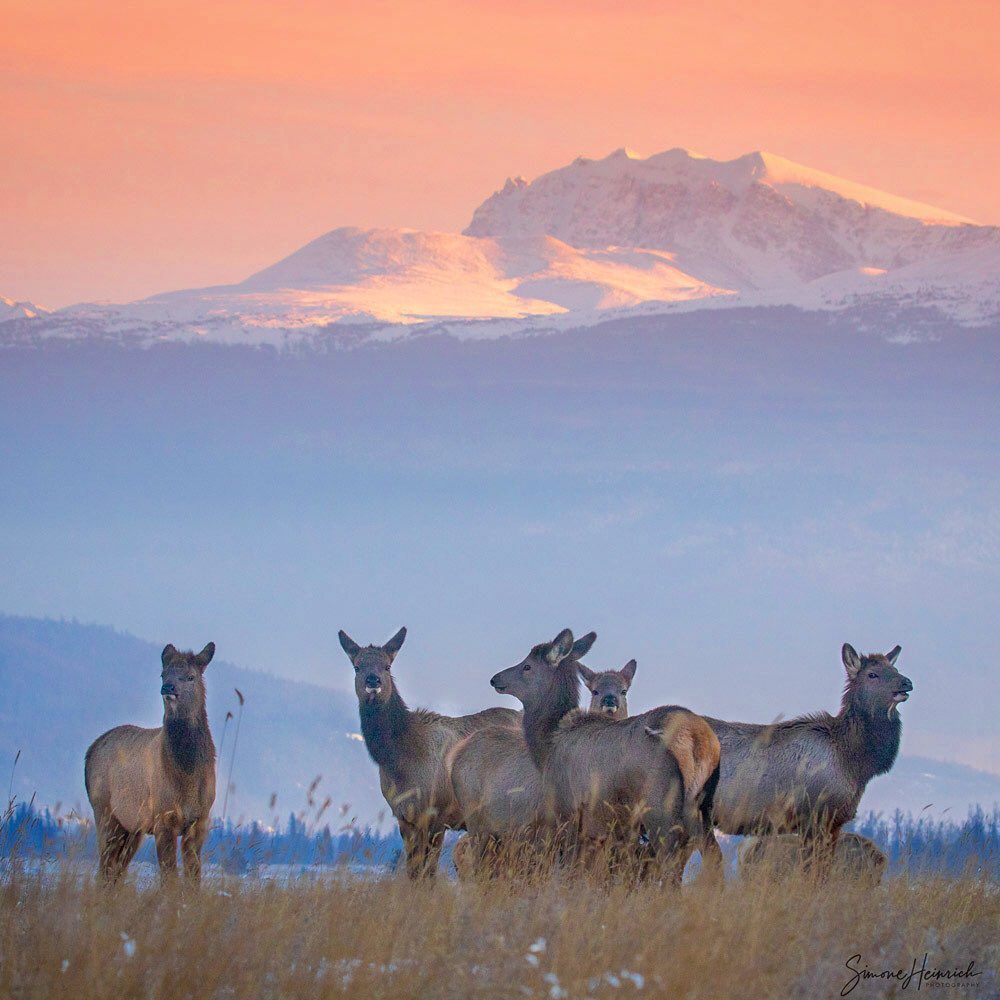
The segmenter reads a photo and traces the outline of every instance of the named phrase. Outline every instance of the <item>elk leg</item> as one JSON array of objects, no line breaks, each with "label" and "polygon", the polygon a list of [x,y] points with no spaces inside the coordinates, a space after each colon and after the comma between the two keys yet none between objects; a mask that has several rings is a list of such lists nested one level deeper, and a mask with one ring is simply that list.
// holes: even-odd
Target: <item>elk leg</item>
[{"label": "elk leg", "polygon": [[202,872],[201,853],[208,834],[208,823],[204,821],[195,821],[186,828],[182,835],[181,842],[181,850],[184,866],[185,875],[189,882],[196,884],[200,884]]},{"label": "elk leg", "polygon": [[112,886],[120,879],[136,853],[142,838],[142,834],[132,834],[110,813],[101,823],[99,831],[100,871],[106,883]]},{"label": "elk leg", "polygon": [[708,880],[714,882],[724,881],[725,866],[723,853],[716,837],[713,819],[714,801],[720,777],[720,770],[717,766],[703,788],[698,803],[702,866],[703,876]]},{"label": "elk leg", "polygon": [[475,874],[477,867],[475,858],[480,852],[478,840],[474,835],[467,833],[454,844],[452,852],[452,861],[458,881],[467,881]]},{"label": "elk leg", "polygon": [[723,853],[715,835],[714,829],[709,821],[707,828],[703,831],[701,842],[702,868],[702,877],[709,881],[715,882],[724,880],[725,862]]},{"label": "elk leg", "polygon": [[493,837],[487,834],[470,833],[460,839],[456,845],[454,856],[456,868],[460,880],[465,880],[486,874],[493,875],[497,869],[499,842]]},{"label": "elk leg", "polygon": [[[429,867],[431,852],[431,837],[426,823],[413,823],[403,819],[399,819],[399,829],[404,842],[407,875],[411,878],[433,877],[435,871]],[[436,854],[434,855],[435,863],[440,851],[440,843]]]},{"label": "elk leg", "polygon": [[112,858],[116,858],[120,850],[121,840],[127,833],[112,815],[106,814],[100,818],[96,825],[99,876],[107,883],[112,882],[111,864]]},{"label": "elk leg", "polygon": [[644,818],[644,824],[649,842],[649,852],[656,863],[656,867],[670,885],[680,886],[685,865],[690,852],[688,848],[689,840],[683,825],[672,811],[651,810]]},{"label": "elk leg", "polygon": [[133,833],[129,832],[126,836],[118,854],[116,879],[122,876],[127,869],[141,845],[144,835],[142,832]]},{"label": "elk leg", "polygon": [[399,831],[403,841],[407,875],[412,878],[416,877],[415,867],[418,863],[417,856],[419,849],[419,833],[416,827],[407,821],[400,818],[398,822]]},{"label": "elk leg", "polygon": [[161,885],[174,878],[177,872],[177,851],[176,836],[173,830],[162,826],[154,833]]},{"label": "elk leg", "polygon": [[[604,817],[596,817],[591,807],[581,811],[577,819],[574,842],[570,856],[572,865],[591,875],[598,875],[604,869],[605,874],[609,874],[611,862],[608,843],[609,839],[609,821],[605,821]],[[565,832],[570,833],[568,825]]]},{"label": "elk leg", "polygon": [[427,834],[427,841],[424,864],[425,868],[424,876],[434,878],[438,870],[440,858],[444,844],[445,828],[430,829]]}]

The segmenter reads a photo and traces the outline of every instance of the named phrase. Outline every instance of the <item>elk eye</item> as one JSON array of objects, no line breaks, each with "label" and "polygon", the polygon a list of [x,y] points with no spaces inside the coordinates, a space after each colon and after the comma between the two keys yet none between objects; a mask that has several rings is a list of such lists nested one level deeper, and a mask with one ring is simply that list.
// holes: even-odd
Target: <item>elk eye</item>
[{"label": "elk eye", "polygon": [[530,663],[525,663],[523,667],[523,671],[526,672],[530,671],[531,667]]},{"label": "elk eye", "polygon": [[870,679],[878,679],[878,674],[874,672],[870,671],[869,670],[868,677]]},{"label": "elk eye", "polygon": [[600,692],[596,689],[592,691],[592,693],[594,697],[598,697],[600,696]]},{"label": "elk eye", "polygon": [[625,697],[627,693],[626,689],[621,692],[621,697]]}]

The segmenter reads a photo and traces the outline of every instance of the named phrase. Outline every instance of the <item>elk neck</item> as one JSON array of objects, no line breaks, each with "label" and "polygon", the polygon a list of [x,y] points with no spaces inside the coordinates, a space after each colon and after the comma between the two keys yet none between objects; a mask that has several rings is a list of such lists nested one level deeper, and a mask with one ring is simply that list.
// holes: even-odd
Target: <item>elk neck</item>
[{"label": "elk neck", "polygon": [[164,753],[169,763],[186,775],[192,775],[201,768],[215,765],[215,749],[209,727],[207,714],[204,705],[191,716],[172,716],[164,718]]},{"label": "elk neck", "polygon": [[579,706],[579,692],[576,661],[564,661],[555,670],[552,681],[544,696],[531,705],[524,705],[523,725],[526,742],[533,761],[540,770],[544,769],[552,748],[554,737],[560,722],[565,715]]},{"label": "elk neck", "polygon": [[854,777],[864,786],[874,777],[885,773],[892,767],[899,750],[901,735],[901,719],[896,711],[889,715],[887,707],[870,714],[856,704],[848,691],[844,697],[840,712],[834,717],[831,729],[839,755]]},{"label": "elk neck", "polygon": [[411,727],[411,713],[393,684],[393,690],[385,702],[359,702],[361,729],[366,746],[373,761],[391,772],[397,769],[404,752],[406,740]]}]

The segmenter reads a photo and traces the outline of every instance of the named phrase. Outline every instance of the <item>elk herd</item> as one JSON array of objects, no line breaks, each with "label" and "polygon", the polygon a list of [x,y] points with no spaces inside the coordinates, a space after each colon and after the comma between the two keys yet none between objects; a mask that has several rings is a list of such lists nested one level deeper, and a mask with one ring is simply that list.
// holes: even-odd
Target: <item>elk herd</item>
[{"label": "elk herd", "polygon": [[[606,879],[678,883],[691,853],[700,851],[705,877],[722,877],[722,856],[715,831],[748,836],[740,851],[741,869],[770,863],[775,870],[799,865],[825,879],[834,868],[879,879],[886,859],[874,844],[841,828],[853,818],[868,781],[892,768],[902,733],[897,707],[912,691],[911,681],[896,670],[899,645],[886,654],[859,655],[848,643],[841,650],[847,681],[840,709],[767,724],[724,721],[669,704],[630,717],[626,698],[637,672],[634,659],[619,670],[593,670],[582,662],[597,638],[594,631],[577,638],[566,628],[490,679],[495,692],[517,698],[522,710],[495,707],[457,718],[406,706],[391,669],[407,635],[404,627],[384,645],[360,646],[342,630],[338,638],[354,669],[362,736],[404,843],[406,870],[414,878],[436,873],[447,830],[467,831],[453,849],[459,877],[500,871],[529,873],[540,868],[579,869]],[[186,876],[197,882],[215,794],[215,752],[206,712],[204,673],[216,650],[211,642],[197,655],[167,646],[162,653],[163,726],[151,730],[124,724],[100,736],[86,752],[85,783],[96,821],[101,876],[112,884],[121,877],[146,834],[154,836],[162,879],[176,873],[178,837]],[[580,708],[580,681],[590,694],[589,708]]]}]

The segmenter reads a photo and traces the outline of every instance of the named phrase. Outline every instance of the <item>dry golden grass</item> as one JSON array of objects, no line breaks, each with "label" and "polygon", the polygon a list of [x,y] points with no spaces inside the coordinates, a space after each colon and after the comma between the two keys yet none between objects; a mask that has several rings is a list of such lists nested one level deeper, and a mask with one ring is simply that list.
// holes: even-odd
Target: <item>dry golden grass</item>
[{"label": "dry golden grass", "polygon": [[[837,998],[852,975],[844,963],[854,954],[872,971],[907,969],[927,951],[930,968],[974,967],[983,974],[950,993],[983,998],[999,994],[1000,893],[995,883],[969,878],[892,878],[876,889],[837,880],[820,888],[808,879],[758,877],[721,886],[693,883],[678,891],[648,886],[632,891],[562,877],[525,884],[505,878],[461,884],[442,878],[433,884],[413,884],[400,877],[373,879],[348,874],[323,881],[305,878],[284,885],[232,878],[209,878],[199,892],[180,888],[138,891],[131,883],[110,893],[68,869],[42,877],[13,869],[0,884],[0,996],[5,997],[360,997],[559,997]],[[903,993],[899,981],[859,982],[853,998],[916,994],[916,980]]]}]

